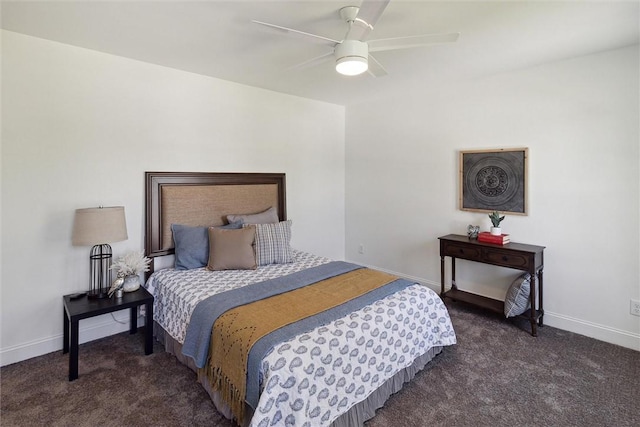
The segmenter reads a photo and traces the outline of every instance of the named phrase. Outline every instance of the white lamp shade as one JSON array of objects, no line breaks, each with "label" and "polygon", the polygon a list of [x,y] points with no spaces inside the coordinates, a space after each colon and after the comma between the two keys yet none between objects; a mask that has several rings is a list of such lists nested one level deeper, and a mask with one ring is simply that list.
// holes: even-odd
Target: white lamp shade
[{"label": "white lamp shade", "polygon": [[124,207],[120,206],[114,207],[107,207],[76,209],[72,238],[72,244],[75,246],[90,246],[121,241],[128,239]]}]

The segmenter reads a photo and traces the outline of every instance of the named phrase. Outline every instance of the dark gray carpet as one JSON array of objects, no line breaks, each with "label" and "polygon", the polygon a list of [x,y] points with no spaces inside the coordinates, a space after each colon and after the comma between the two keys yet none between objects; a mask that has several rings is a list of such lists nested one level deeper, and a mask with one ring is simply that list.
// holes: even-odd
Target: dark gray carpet
[{"label": "dark gray carpet", "polygon": [[[451,303],[449,307],[458,338],[458,344],[447,349],[388,402],[366,426],[370,427],[399,426],[640,426],[640,352],[624,348],[549,327],[540,328],[538,338],[530,337],[526,321],[511,322],[468,306]],[[5,426],[232,426],[218,414],[206,394],[195,380],[195,374],[180,364],[157,343],[153,355],[144,356],[143,335],[123,333],[80,346],[79,379],[68,383],[68,357],[60,351],[1,368],[1,402],[0,425]]]}]

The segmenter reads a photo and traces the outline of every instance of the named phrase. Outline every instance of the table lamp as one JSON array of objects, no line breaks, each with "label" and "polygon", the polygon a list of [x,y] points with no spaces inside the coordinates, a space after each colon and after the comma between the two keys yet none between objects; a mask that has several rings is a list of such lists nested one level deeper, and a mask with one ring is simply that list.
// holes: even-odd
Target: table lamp
[{"label": "table lamp", "polygon": [[106,207],[95,208],[76,209],[72,237],[72,245],[77,246],[93,246],[90,253],[90,288],[88,292],[88,298],[107,298],[111,280],[112,247],[108,244],[128,239],[127,233],[124,206]]}]

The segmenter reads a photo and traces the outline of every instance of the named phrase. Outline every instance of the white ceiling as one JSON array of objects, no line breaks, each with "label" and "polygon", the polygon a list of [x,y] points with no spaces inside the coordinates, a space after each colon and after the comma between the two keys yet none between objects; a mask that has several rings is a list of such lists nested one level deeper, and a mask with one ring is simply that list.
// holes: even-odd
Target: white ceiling
[{"label": "white ceiling", "polygon": [[639,1],[569,1],[416,1],[392,0],[368,38],[375,39],[431,33],[460,32],[459,42],[419,48],[376,53],[376,57],[386,68],[388,75],[377,79],[367,74],[355,77],[346,77],[336,74],[332,60],[312,68],[291,70],[287,68],[327,52],[331,48],[298,38],[275,33],[250,22],[254,19],[289,27],[339,40],[345,35],[348,26],[339,18],[338,9],[348,5],[359,5],[361,0],[299,1],[101,1],[92,0],[71,2],[49,1],[3,1],[1,12],[3,29],[156,64],[295,95],[343,105],[366,101],[372,96],[409,91],[420,85],[436,85],[533,66],[548,62],[636,44],[639,44]]}]

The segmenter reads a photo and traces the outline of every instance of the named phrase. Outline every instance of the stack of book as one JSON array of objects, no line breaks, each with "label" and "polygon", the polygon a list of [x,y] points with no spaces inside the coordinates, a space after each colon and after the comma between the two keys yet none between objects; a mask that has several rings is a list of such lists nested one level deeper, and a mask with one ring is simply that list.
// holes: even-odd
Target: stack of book
[{"label": "stack of book", "polygon": [[497,244],[502,245],[506,244],[510,242],[510,238],[508,234],[493,235],[489,232],[480,232],[477,239],[479,242]]}]

